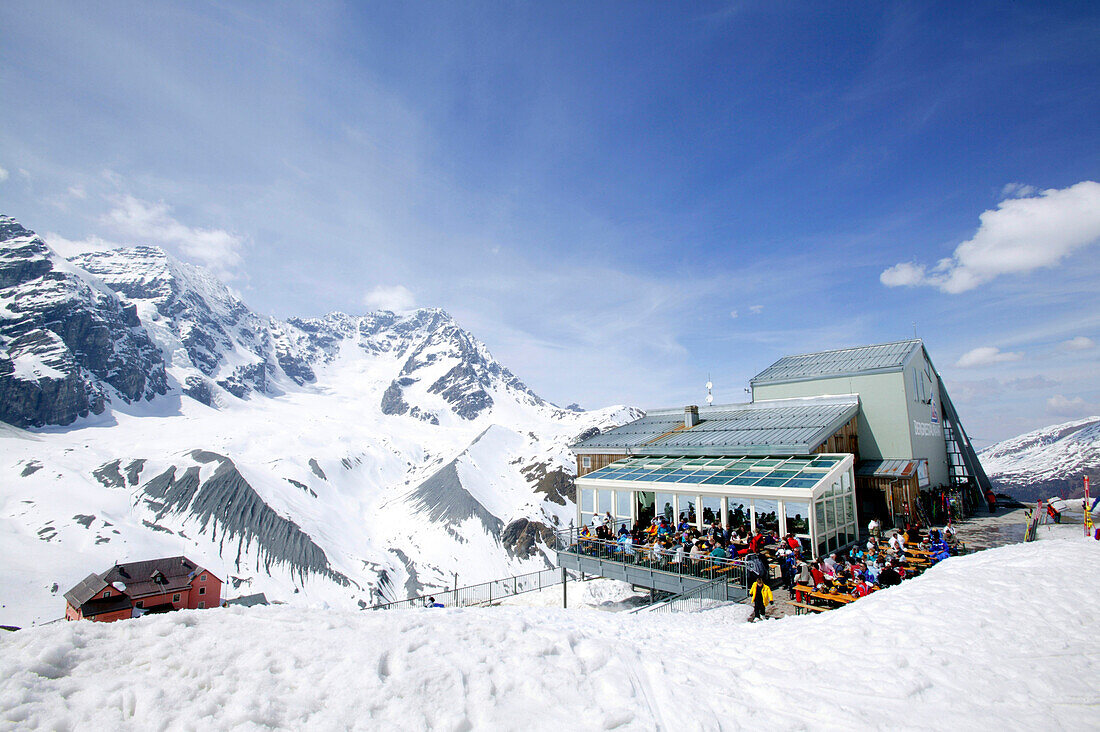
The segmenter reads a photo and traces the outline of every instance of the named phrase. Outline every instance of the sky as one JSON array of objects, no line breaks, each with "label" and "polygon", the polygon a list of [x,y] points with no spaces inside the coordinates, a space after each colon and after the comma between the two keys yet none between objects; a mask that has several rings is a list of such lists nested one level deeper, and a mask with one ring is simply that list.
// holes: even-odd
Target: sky
[{"label": "sky", "polygon": [[1093,3],[585,3],[222,3],[116,2],[100,4],[13,0],[0,5],[0,206],[63,252],[151,243],[218,274],[257,311],[281,317],[419,307],[444,307],[538,393],[558,404],[664,406],[703,402],[708,377],[718,403],[748,401],[748,380],[782,355],[922,336],[972,438],[979,446],[1052,423],[1100,413],[1100,5]]}]

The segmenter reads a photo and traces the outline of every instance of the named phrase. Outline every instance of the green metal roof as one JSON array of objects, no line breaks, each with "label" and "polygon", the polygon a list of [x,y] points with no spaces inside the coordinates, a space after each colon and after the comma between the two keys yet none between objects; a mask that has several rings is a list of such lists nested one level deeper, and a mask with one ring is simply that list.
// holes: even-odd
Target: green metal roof
[{"label": "green metal roof", "polygon": [[923,345],[921,339],[911,339],[903,341],[789,356],[783,357],[755,376],[750,382],[754,386],[768,384],[776,384],[824,378],[831,378],[900,370],[915,351]]},{"label": "green metal roof", "polygon": [[746,404],[699,407],[700,423],[690,429],[684,429],[683,411],[667,410],[652,411],[639,420],[582,441],[572,447],[577,453],[620,452],[629,454],[678,455],[724,455],[809,454],[858,413],[859,403],[857,395],[796,399],[767,400]]}]

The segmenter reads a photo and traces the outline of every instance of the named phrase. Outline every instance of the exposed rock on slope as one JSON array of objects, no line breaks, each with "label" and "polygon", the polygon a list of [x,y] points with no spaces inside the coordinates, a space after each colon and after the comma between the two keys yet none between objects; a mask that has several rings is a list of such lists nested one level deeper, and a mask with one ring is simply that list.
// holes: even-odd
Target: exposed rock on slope
[{"label": "exposed rock on slope", "polygon": [[168,385],[162,356],[141,325],[134,306],[50,250],[43,240],[8,217],[0,217],[0,419],[16,426],[34,426],[71,423],[78,417],[101,413],[112,398],[130,402],[166,393]]}]

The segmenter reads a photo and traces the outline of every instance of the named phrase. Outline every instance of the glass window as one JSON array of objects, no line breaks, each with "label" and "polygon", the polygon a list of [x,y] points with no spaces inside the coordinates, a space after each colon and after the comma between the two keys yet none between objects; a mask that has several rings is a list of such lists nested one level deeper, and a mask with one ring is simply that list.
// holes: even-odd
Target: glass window
[{"label": "glass window", "polygon": [[850,473],[846,472],[841,475],[841,486],[844,491],[848,491],[851,487],[851,479],[849,474]]},{"label": "glass window", "polygon": [[591,456],[582,456],[582,466],[586,468],[591,468]]},{"label": "glass window", "polygon": [[823,538],[827,531],[827,528],[825,518],[825,499],[820,499],[814,503],[815,515],[815,521],[817,533],[819,538]]},{"label": "glass window", "polygon": [[616,493],[615,503],[616,507],[614,514],[620,518],[629,518],[631,514],[630,510],[632,494],[630,491],[618,490]]},{"label": "glass window", "polygon": [[778,504],[776,500],[762,499],[754,499],[754,508],[757,531],[778,531],[779,526],[778,515]]},{"label": "glass window", "polygon": [[831,534],[835,532],[838,526],[836,511],[836,503],[835,499],[827,499],[826,504],[827,532]]},{"label": "glass window", "polygon": [[104,590],[102,597],[105,598],[111,597],[112,594],[110,590],[106,590],[105,592]]},{"label": "glass window", "polygon": [[180,593],[175,593],[172,598],[172,602],[179,602],[181,597]]},{"label": "glass window", "polygon": [[803,502],[784,501],[784,507],[786,519],[786,525],[787,531],[799,535],[810,535],[809,521],[808,504]]},{"label": "glass window", "polygon": [[590,489],[583,489],[581,492],[581,510],[587,512],[591,512],[595,510],[594,503],[594,491]]},{"label": "glass window", "polygon": [[693,525],[697,522],[695,502],[697,497],[686,495],[678,495],[678,520],[686,520]]},{"label": "glass window", "polygon": [[663,516],[671,523],[675,517],[674,498],[672,493],[656,493],[656,514],[658,517]]},{"label": "glass window", "polygon": [[608,489],[600,489],[598,492],[598,504],[595,510],[601,514],[606,513],[610,513],[614,511],[612,500],[612,491]]},{"label": "glass window", "polygon": [[197,605],[198,609],[205,609],[205,601],[199,601]]},{"label": "glass window", "polygon": [[206,589],[205,587],[201,587],[200,586],[198,595],[205,595],[206,593]]},{"label": "glass window", "polygon": [[749,523],[749,508],[746,500],[739,497],[728,497],[728,511],[730,526],[735,529]]},{"label": "glass window", "polygon": [[207,581],[207,576],[206,574],[202,574],[200,577],[200,581],[203,582]]},{"label": "glass window", "polygon": [[581,513],[580,521],[582,526],[591,526],[593,521],[594,513]]},{"label": "glass window", "polygon": [[702,519],[704,524],[708,523],[717,524],[721,522],[721,498],[714,496],[702,496],[701,501]]},{"label": "glass window", "polygon": [[144,602],[142,601],[138,601],[135,603],[135,607],[139,608],[143,608],[144,606]]}]

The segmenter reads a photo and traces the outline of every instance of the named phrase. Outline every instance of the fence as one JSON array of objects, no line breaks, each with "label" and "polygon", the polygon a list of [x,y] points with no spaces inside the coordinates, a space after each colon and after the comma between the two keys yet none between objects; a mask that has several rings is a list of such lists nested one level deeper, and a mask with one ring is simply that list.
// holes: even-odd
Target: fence
[{"label": "fence", "polygon": [[430,598],[447,607],[468,607],[489,604],[516,595],[541,590],[561,583],[563,570],[559,568],[553,568],[454,589],[446,590],[402,600],[378,604],[368,608],[374,610],[408,609],[426,607]]},{"label": "fence", "polygon": [[663,602],[644,607],[635,612],[669,613],[680,612],[695,612],[713,607],[718,603],[728,602],[728,581],[722,577],[675,596]]},{"label": "fence", "polygon": [[745,561],[709,556],[693,559],[686,555],[677,562],[675,552],[639,546],[630,543],[601,540],[585,536],[576,527],[557,532],[555,549],[560,552],[636,566],[655,571],[707,580],[723,579],[733,586],[748,587],[749,571]]}]

